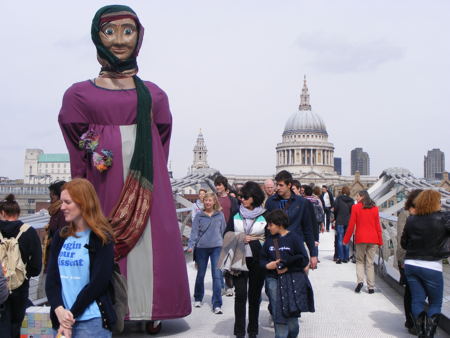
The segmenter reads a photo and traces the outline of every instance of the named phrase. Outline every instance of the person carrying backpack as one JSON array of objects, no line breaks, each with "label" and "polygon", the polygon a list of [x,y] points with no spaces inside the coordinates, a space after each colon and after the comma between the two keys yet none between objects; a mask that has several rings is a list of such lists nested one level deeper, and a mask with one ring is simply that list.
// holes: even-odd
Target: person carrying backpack
[{"label": "person carrying backpack", "polygon": [[5,274],[7,278],[10,294],[4,305],[0,314],[0,337],[9,337],[16,338],[20,337],[20,328],[25,315],[26,305],[28,301],[29,287],[29,279],[40,274],[42,266],[42,249],[40,240],[35,229],[18,220],[20,213],[20,208],[14,196],[10,193],[0,205],[0,213],[2,217],[0,221],[0,259],[6,271]]}]

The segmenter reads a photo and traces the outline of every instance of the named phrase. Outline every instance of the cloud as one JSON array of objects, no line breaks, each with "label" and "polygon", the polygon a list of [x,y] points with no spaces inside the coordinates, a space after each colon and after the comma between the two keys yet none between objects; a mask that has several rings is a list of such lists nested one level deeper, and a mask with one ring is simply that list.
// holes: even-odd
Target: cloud
[{"label": "cloud", "polygon": [[311,66],[318,69],[336,73],[341,73],[371,71],[376,69],[387,62],[398,60],[404,57],[405,52],[404,48],[393,45],[383,39],[360,42],[352,42],[343,40],[336,37],[326,36],[319,34],[303,34],[297,39],[296,44],[305,54],[307,58],[306,62]]},{"label": "cloud", "polygon": [[66,49],[76,49],[85,48],[88,46],[92,46],[93,44],[91,38],[89,34],[86,34],[82,36],[74,36],[70,37],[66,36],[60,38],[53,43],[53,46],[57,48]]}]

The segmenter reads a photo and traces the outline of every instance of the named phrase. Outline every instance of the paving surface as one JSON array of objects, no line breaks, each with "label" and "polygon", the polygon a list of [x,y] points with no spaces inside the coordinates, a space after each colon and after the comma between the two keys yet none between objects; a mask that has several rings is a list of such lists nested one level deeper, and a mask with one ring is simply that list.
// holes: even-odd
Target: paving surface
[{"label": "paving surface", "polygon": [[[316,312],[303,314],[300,320],[300,337],[414,337],[409,335],[404,327],[403,302],[402,298],[382,280],[376,279],[376,294],[368,294],[366,288],[359,294],[354,294],[354,289],[356,281],[355,265],[351,263],[338,265],[332,262],[334,237],[334,232],[323,234],[321,241],[319,257],[321,262],[317,270],[311,271],[309,275],[314,289]],[[164,321],[162,331],[156,336],[163,337],[232,337],[234,321],[234,315],[233,311],[234,297],[223,297],[223,315],[216,315],[212,313],[210,305],[212,284],[209,270],[205,282],[206,293],[203,308],[194,308],[191,315],[182,319]],[[267,309],[268,302],[263,291],[263,298],[260,315],[260,331],[258,337],[274,337],[274,330],[268,326],[269,315]],[[125,332],[114,337],[144,337],[142,324],[128,322]],[[196,273],[192,261],[188,265],[191,294],[193,294],[193,289]],[[439,332],[438,337],[445,337],[445,333]]]}]

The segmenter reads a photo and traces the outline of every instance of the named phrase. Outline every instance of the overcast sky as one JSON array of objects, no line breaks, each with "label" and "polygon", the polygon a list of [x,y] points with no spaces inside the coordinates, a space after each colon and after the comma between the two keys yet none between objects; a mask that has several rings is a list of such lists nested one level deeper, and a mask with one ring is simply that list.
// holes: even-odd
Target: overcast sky
[{"label": "overcast sky", "polygon": [[[450,168],[449,128],[450,124],[450,46],[448,42],[450,2],[445,0],[421,1],[298,1],[231,0],[177,1],[121,1],[134,8],[146,30],[142,49],[138,61],[141,78],[155,82],[168,93],[174,121],[170,157],[175,177],[184,176],[192,162],[192,150],[201,127],[208,147],[209,164],[223,173],[244,174],[275,174],[275,145],[280,142],[286,120],[297,110],[303,75],[307,76],[313,110],[320,115],[326,124],[330,142],[334,143],[336,157],[342,157],[344,174],[349,174],[351,149],[362,146],[370,155],[372,175],[379,175],[386,167],[399,166],[407,168],[418,176],[423,176],[423,157],[431,148],[439,148],[446,153],[446,170]],[[63,93],[73,83],[95,77],[100,69],[90,37],[90,24],[96,10],[110,1],[22,1],[5,1],[2,6],[0,61],[3,65],[0,98],[1,111],[0,176],[22,179],[25,148],[42,148],[46,153],[65,152],[65,145],[57,123]]]}]

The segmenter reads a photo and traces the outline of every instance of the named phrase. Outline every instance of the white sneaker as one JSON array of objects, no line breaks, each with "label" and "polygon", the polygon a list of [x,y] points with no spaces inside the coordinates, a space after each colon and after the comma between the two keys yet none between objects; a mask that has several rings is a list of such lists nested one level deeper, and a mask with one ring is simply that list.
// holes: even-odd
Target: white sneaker
[{"label": "white sneaker", "polygon": [[194,303],[194,307],[199,308],[200,308],[202,304],[201,303],[200,301],[195,301]]},{"label": "white sneaker", "polygon": [[226,295],[227,297],[231,297],[234,296],[234,292],[233,288],[228,288],[226,291]]},{"label": "white sneaker", "polygon": [[214,308],[213,312],[215,313],[213,314],[223,314],[222,309],[219,307],[215,307],[217,308]]}]

